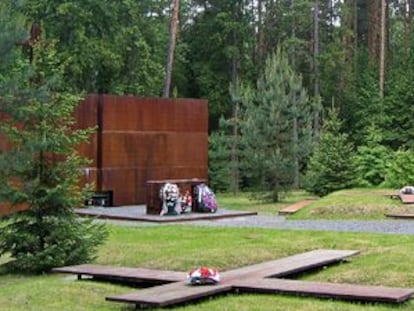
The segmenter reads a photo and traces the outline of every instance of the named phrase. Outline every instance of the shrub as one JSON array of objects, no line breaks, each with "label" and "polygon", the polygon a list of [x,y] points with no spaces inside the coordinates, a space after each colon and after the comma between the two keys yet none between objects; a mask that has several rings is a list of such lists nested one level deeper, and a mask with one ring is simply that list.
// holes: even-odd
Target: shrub
[{"label": "shrub", "polygon": [[414,152],[400,150],[395,152],[393,158],[389,167],[388,168],[386,173],[384,185],[388,187],[401,188],[406,185],[414,185]]},{"label": "shrub", "polygon": [[340,132],[340,123],[336,110],[331,110],[322,130],[320,141],[310,159],[307,171],[305,177],[305,181],[304,185],[306,190],[314,194],[321,196],[327,195],[331,192],[342,189],[350,188],[355,185],[355,178],[356,172],[354,162],[354,154],[352,146],[347,139],[347,135]]},{"label": "shrub", "polygon": [[364,145],[359,147],[355,159],[357,168],[358,182],[359,186],[378,186],[384,182],[387,169],[389,167],[392,153],[390,149],[381,144],[383,140],[383,136],[380,129],[373,123],[368,127]]}]

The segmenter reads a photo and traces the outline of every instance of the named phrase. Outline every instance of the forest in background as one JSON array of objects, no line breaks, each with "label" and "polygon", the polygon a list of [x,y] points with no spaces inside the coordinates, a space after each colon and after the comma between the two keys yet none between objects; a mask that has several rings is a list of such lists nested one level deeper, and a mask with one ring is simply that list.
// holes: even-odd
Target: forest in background
[{"label": "forest in background", "polygon": [[141,96],[165,96],[166,61],[172,37],[169,30],[173,20],[173,8],[179,8],[169,96],[208,99],[210,112],[210,177],[213,186],[219,190],[250,188],[271,193],[271,200],[280,200],[280,193],[293,187],[304,187],[315,193],[323,195],[333,190],[354,186],[377,186],[385,183],[396,188],[414,182],[414,158],[411,151],[414,146],[414,97],[413,12],[414,0],[345,0],[341,1],[273,0],[180,0],[124,0],[120,1],[98,0],[57,1],[53,0],[10,0],[12,8],[26,17],[29,30],[32,23],[40,23],[44,38],[56,40],[57,55],[66,65],[65,80],[76,92],[126,94]]}]

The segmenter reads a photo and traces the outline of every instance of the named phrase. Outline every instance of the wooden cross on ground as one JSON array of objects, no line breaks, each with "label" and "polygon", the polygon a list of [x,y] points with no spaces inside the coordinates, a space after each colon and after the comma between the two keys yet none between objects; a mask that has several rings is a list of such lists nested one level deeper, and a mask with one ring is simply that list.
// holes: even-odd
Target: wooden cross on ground
[{"label": "wooden cross on ground", "polygon": [[[142,308],[149,307],[164,307],[192,301],[211,296],[231,292],[242,293],[246,292],[288,294],[361,301],[399,303],[408,300],[414,293],[414,289],[349,284],[327,283],[281,279],[306,271],[342,261],[346,258],[355,255],[360,252],[349,250],[316,250],[262,263],[244,267],[221,273],[221,282],[215,285],[195,286],[189,285],[186,280],[186,273],[182,272],[129,268],[88,265],[73,266],[53,269],[54,272],[77,274],[79,280],[84,274],[95,278],[133,282],[140,282],[151,283],[156,286],[121,295],[106,297],[107,301],[130,303]],[[169,283],[162,285],[158,284]]]}]

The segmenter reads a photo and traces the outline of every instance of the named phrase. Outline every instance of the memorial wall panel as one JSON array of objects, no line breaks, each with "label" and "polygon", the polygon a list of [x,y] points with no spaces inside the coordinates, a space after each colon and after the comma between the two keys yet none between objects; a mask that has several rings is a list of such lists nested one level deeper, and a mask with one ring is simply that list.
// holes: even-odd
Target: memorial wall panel
[{"label": "memorial wall panel", "polygon": [[[95,128],[94,132],[90,137],[87,143],[83,143],[77,148],[81,155],[90,159],[91,163],[87,166],[82,168],[83,173],[81,183],[94,183],[97,191],[113,190],[113,206],[141,204],[145,203],[146,195],[146,180],[184,179],[193,178],[208,179],[208,104],[206,100],[184,99],[140,98],[130,96],[97,95],[93,94],[87,96],[75,111],[76,128]],[[0,208],[0,214],[6,214],[8,207],[3,204]],[[5,147],[5,140],[1,140],[0,147]]]}]

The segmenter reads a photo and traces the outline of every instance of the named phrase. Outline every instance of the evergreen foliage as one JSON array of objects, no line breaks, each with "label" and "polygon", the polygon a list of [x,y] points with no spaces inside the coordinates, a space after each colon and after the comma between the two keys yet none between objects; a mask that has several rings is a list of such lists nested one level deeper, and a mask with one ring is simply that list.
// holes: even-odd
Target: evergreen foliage
[{"label": "evergreen foliage", "polygon": [[389,167],[387,171],[384,184],[389,187],[391,187],[399,189],[407,185],[414,185],[414,152],[410,150],[400,150],[394,153],[393,158]]},{"label": "evergreen foliage", "polygon": [[[358,178],[361,185],[374,185],[384,178],[382,170],[387,161],[386,150],[411,150],[414,146],[414,131],[412,119],[414,112],[414,45],[413,26],[414,6],[396,2],[389,2],[385,24],[386,30],[386,69],[384,90],[380,92],[379,81],[380,28],[379,7],[372,1],[272,1],[240,0],[228,1],[206,0],[200,1],[180,0],[180,20],[174,64],[172,87],[174,97],[206,98],[209,102],[209,127],[212,135],[210,146],[210,176],[219,189],[237,190],[239,183],[259,188],[269,183],[268,178],[259,178],[251,160],[244,162],[241,141],[235,153],[235,134],[230,128],[215,136],[214,131],[223,131],[219,124],[222,116],[231,123],[234,116],[234,102],[227,86],[239,80],[252,86],[258,79],[258,75],[266,68],[265,60],[277,46],[285,46],[289,52],[289,65],[303,77],[303,86],[313,96],[309,102],[320,103],[326,109],[334,101],[337,105],[344,132],[357,149]],[[66,63],[64,79],[79,91],[152,96],[161,94],[171,8],[171,0],[146,0],[135,1],[85,0],[62,1],[52,0],[7,1],[13,12],[23,12],[31,21],[41,22],[47,40],[56,40],[57,58]],[[280,176],[282,184],[289,184],[292,179],[298,184],[298,171],[307,166],[306,159],[309,145],[296,142],[285,146],[292,149],[287,164],[277,163],[286,169],[285,177]],[[3,52],[15,39],[24,40],[19,29],[14,33],[8,28],[2,28],[0,73],[4,75],[5,62],[12,56]],[[382,143],[371,145],[366,140],[366,135],[372,122],[381,129]],[[314,111],[314,134],[317,138],[322,117]],[[282,113],[280,119],[288,125],[295,119],[291,114]],[[246,169],[255,171],[248,175],[244,174]]]},{"label": "evergreen foliage", "polygon": [[310,151],[311,123],[310,106],[306,92],[302,85],[301,77],[295,74],[289,64],[285,53],[280,49],[267,59],[264,71],[257,83],[257,90],[250,94],[246,92],[243,100],[245,108],[245,118],[241,125],[242,137],[246,148],[244,160],[252,184],[257,186],[255,190],[259,193],[263,193],[265,198],[275,202],[279,200],[281,193],[292,188],[294,179],[295,160],[302,161]]},{"label": "evergreen foliage", "polygon": [[340,131],[341,123],[338,117],[338,112],[333,108],[329,112],[323,127],[319,143],[309,161],[308,170],[307,168],[305,186],[306,190],[316,195],[323,196],[337,190],[350,188],[355,185],[356,171],[354,160],[354,153],[352,144],[348,140],[348,136]]},{"label": "evergreen foliage", "polygon": [[358,147],[355,161],[357,171],[358,183],[361,186],[377,186],[384,182],[387,171],[391,158],[392,153],[390,149],[381,144],[382,140],[382,136],[373,124],[369,129],[365,145]]},{"label": "evergreen foliage", "polygon": [[231,136],[227,135],[224,131],[216,131],[209,136],[209,181],[212,188],[216,191],[227,191],[230,189],[231,181],[231,163],[229,166],[229,162],[231,157]]},{"label": "evergreen foliage", "polygon": [[164,72],[164,67],[168,37],[168,21],[166,15],[168,1],[136,1],[82,0],[65,1],[47,0],[27,0],[15,2],[15,8],[21,11],[32,20],[41,22],[46,30],[47,39],[55,39],[59,58],[67,63],[64,74],[66,80],[79,91],[84,91],[88,93],[99,93],[146,95],[156,96],[161,94]]},{"label": "evergreen foliage", "polygon": [[[210,134],[209,139],[209,180],[212,187],[215,191],[231,191],[235,196],[240,188],[244,188],[247,175],[244,158],[245,149],[243,140],[240,133],[235,138],[234,131],[234,122],[238,122],[239,127],[242,120],[227,119],[221,118],[219,124],[219,130]],[[236,157],[234,157],[234,153],[237,153]]]},{"label": "evergreen foliage", "polygon": [[[7,202],[13,206],[24,205],[29,210],[11,215],[0,227],[0,256],[8,253],[13,260],[7,264],[10,269],[26,272],[41,272],[57,266],[81,263],[92,259],[98,245],[104,241],[106,230],[100,225],[94,224],[90,221],[78,221],[72,209],[81,205],[85,194],[78,183],[82,172],[80,168],[86,163],[77,153],[76,146],[87,139],[92,130],[74,130],[73,111],[81,99],[79,95],[72,95],[62,79],[64,68],[56,56],[53,42],[41,40],[32,43],[33,58],[31,63],[19,54],[17,48],[0,37],[0,46],[9,58],[7,64],[2,63],[0,75],[0,113],[7,118],[0,125],[0,135],[7,143],[7,148],[0,148],[0,202]],[[10,10],[1,10],[0,25],[1,29],[9,29],[8,25],[14,21]]]},{"label": "evergreen foliage", "polygon": [[183,30],[183,39],[187,43],[188,51],[187,57],[188,61],[186,65],[187,71],[187,77],[179,87],[181,89],[187,88],[186,97],[208,98],[210,105],[210,129],[217,130],[221,116],[229,117],[232,111],[231,99],[228,92],[228,83],[235,83],[237,79],[256,80],[256,67],[253,61],[254,42],[251,11],[246,9],[243,1],[202,1],[202,5],[198,6],[199,12],[192,21]]},{"label": "evergreen foliage", "polygon": [[414,114],[414,89],[413,85],[414,77],[414,63],[412,60],[410,63],[394,70],[389,76],[388,94],[384,100],[384,114],[386,117],[384,126],[385,130],[384,140],[389,146],[395,150],[402,148],[407,149],[414,149],[414,127],[412,122]]}]

